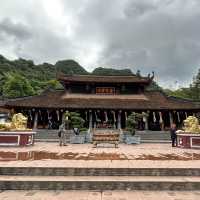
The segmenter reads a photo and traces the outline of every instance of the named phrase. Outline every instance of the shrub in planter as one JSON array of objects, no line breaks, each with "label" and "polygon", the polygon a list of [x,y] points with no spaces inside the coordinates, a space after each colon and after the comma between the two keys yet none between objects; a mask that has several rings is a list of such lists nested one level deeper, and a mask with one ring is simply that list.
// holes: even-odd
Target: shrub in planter
[{"label": "shrub in planter", "polygon": [[80,128],[80,133],[87,133],[88,129],[84,127],[82,128]]},{"label": "shrub in planter", "polygon": [[126,144],[139,144],[140,142],[140,137],[138,136],[134,136],[136,131],[136,127],[138,123],[138,121],[142,119],[143,117],[147,115],[147,114],[143,112],[142,114],[133,112],[128,116],[128,118],[126,122],[126,130],[127,132],[124,136],[124,140]]},{"label": "shrub in planter", "polygon": [[132,136],[135,135],[136,126],[137,126],[139,120],[141,120],[143,116],[143,114],[132,112],[128,117],[127,121],[126,122],[126,129]]},{"label": "shrub in planter", "polygon": [[65,123],[67,122],[69,123],[69,127],[70,129],[74,128],[78,128],[79,130],[85,127],[84,126],[85,121],[80,115],[80,113],[75,112],[71,112],[67,111],[65,113]]},{"label": "shrub in planter", "polygon": [[70,138],[70,143],[74,144],[78,144],[86,142],[85,141],[85,135],[83,134],[79,135],[80,132],[85,133],[84,131],[87,130],[84,126],[85,121],[80,115],[80,113],[74,112],[70,112],[66,111],[65,116],[65,123],[68,123],[69,127],[69,129],[74,129],[74,132],[76,129],[75,135],[71,135]]}]

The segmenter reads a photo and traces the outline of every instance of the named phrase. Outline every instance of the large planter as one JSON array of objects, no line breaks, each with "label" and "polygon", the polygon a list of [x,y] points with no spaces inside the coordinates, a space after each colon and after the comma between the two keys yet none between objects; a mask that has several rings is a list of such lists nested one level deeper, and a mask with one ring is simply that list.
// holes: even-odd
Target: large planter
[{"label": "large planter", "polygon": [[34,136],[36,133],[37,132],[29,131],[1,131],[0,134],[0,146],[29,146],[34,144]]},{"label": "large planter", "polygon": [[140,144],[140,136],[139,136],[125,135],[124,138],[124,142],[127,144]]},{"label": "large planter", "polygon": [[89,132],[85,133],[85,143],[92,143],[92,134],[90,132],[88,133]]},{"label": "large planter", "polygon": [[177,136],[177,146],[183,148],[200,148],[200,134],[186,133],[178,133]]},{"label": "large planter", "polygon": [[125,139],[125,135],[124,134],[120,134],[119,137],[119,141],[120,143],[124,143]]},{"label": "large planter", "polygon": [[85,143],[85,135],[84,134],[82,135],[71,135],[70,138],[70,143],[73,144],[81,144]]}]

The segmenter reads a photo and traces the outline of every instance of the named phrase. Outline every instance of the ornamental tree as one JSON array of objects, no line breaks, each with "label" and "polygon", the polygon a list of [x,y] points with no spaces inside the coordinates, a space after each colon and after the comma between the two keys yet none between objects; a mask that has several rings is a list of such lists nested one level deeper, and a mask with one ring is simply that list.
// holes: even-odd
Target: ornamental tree
[{"label": "ornamental tree", "polygon": [[140,113],[132,112],[128,117],[126,121],[126,127],[129,132],[133,135],[135,135],[135,133],[136,127],[138,123],[143,117],[148,116],[148,114],[143,112],[144,113]]},{"label": "ornamental tree", "polygon": [[65,113],[65,121],[68,121],[70,128],[75,128],[82,129],[84,126],[85,121],[80,115],[80,113],[75,112],[71,112],[67,111]]}]

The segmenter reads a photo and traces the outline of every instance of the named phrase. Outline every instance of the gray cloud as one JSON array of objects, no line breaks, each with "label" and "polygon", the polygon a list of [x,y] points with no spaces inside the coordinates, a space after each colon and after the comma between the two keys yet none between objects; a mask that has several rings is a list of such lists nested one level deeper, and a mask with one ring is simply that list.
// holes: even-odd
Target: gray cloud
[{"label": "gray cloud", "polygon": [[31,33],[29,27],[21,23],[15,23],[9,18],[5,18],[1,21],[0,22],[0,32],[5,34],[9,36],[13,36],[18,39],[20,40],[24,40],[29,38],[31,37]]},{"label": "gray cloud", "polygon": [[177,81],[182,85],[189,84],[200,65],[200,4],[199,0],[115,0],[114,4],[112,0],[54,0],[50,1],[46,0],[28,0],[25,2],[21,0],[8,0],[0,7],[0,52],[9,58],[21,57],[32,59],[36,62],[49,62],[53,63],[60,59],[74,59],[89,70],[99,66],[120,68],[129,67],[135,71],[139,68],[145,75],[153,70],[157,73],[156,79],[163,85],[173,86],[174,82]]},{"label": "gray cloud", "polygon": [[156,10],[157,8],[156,4],[151,2],[147,0],[143,1],[138,0],[136,1],[130,1],[128,4],[128,5],[125,10],[124,10],[127,17],[141,17],[141,16],[149,14],[149,12],[152,12]]}]

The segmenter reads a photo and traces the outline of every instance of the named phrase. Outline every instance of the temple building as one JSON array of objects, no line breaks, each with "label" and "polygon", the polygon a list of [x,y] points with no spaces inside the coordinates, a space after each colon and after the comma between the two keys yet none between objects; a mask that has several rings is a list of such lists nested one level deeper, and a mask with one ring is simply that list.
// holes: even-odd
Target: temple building
[{"label": "temple building", "polygon": [[148,91],[146,88],[153,82],[153,76],[141,77],[140,75],[122,76],[105,76],[83,75],[69,75],[59,74],[58,79],[63,86],[64,90],[47,90],[39,95],[13,99],[6,101],[4,107],[13,111],[14,112],[21,112],[28,116],[28,124],[30,128],[36,128],[40,129],[47,128],[57,129],[62,122],[63,118],[63,113],[66,111],[72,111],[79,112],[85,120],[85,126],[89,128],[125,128],[128,115],[132,112],[142,113],[143,112],[148,113],[148,116],[144,117],[138,125],[138,129],[161,130],[168,129],[174,121],[179,127],[185,118],[190,115],[197,115],[200,111],[200,104],[188,100],[171,97],[166,96],[164,93],[157,91]]}]

